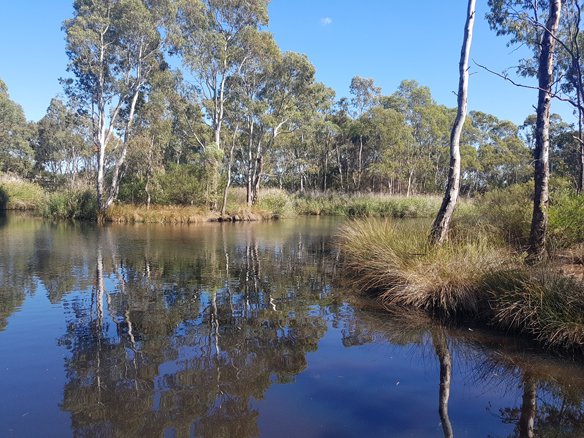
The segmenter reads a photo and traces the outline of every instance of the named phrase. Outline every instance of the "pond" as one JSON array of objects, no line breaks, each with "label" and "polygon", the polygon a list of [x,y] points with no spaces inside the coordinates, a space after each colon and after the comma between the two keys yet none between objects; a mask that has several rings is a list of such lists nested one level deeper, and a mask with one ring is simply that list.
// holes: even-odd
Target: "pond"
[{"label": "pond", "polygon": [[5,437],[320,437],[491,437],[530,436],[533,427],[537,436],[584,436],[584,369],[580,358],[555,359],[522,342],[472,327],[448,328],[412,312],[396,315],[381,312],[344,288],[333,235],[343,219],[315,217],[256,223],[186,225],[107,225],[56,223],[8,214],[0,219],[0,436]]}]

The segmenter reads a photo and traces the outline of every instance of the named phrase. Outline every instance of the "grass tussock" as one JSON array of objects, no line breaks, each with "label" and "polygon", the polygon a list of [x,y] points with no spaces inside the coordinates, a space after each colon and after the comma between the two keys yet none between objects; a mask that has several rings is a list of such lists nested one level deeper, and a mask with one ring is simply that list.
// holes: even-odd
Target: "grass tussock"
[{"label": "grass tussock", "polygon": [[427,239],[430,222],[402,223],[395,221],[364,220],[351,222],[340,229],[339,235],[347,262],[347,267],[354,284],[360,289],[377,291],[387,306],[408,306],[450,314],[462,312],[477,312],[481,306],[485,304],[486,294],[481,286],[481,278],[485,273],[511,266],[515,259],[510,252],[502,251],[488,240],[485,234],[479,232],[461,233],[449,242],[439,247],[428,247]]},{"label": "grass tussock", "polygon": [[[429,247],[427,243],[429,223],[408,224],[397,221],[368,219],[352,221],[344,226],[339,233],[341,250],[344,255],[349,283],[363,291],[375,292],[387,308],[406,307],[441,315],[473,317],[497,326],[501,329],[531,336],[550,348],[576,348],[584,350],[584,283],[580,280],[564,275],[556,264],[528,265],[524,259],[497,240],[491,239],[488,229],[459,227],[452,231],[450,241],[439,247]],[[581,258],[584,252],[584,243],[573,251],[573,259]]]},{"label": "grass tussock", "polygon": [[549,347],[584,347],[584,284],[545,266],[525,267],[518,269],[495,272],[485,276],[485,287],[493,296],[491,301],[495,320],[501,328],[531,335]]}]

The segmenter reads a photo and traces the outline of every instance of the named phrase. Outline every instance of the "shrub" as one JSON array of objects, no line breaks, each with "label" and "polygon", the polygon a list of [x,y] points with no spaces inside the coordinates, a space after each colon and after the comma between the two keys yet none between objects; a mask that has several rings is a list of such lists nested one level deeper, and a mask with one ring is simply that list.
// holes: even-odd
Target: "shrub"
[{"label": "shrub", "polygon": [[550,243],[556,247],[562,248],[572,246],[584,242],[584,194],[577,195],[573,190],[563,190],[555,192],[549,209],[549,219],[548,232]]},{"label": "shrub", "polygon": [[160,187],[160,191],[154,198],[152,202],[167,205],[171,204],[180,205],[194,205],[198,206],[209,205],[214,206],[218,204],[219,198],[219,194],[214,167],[210,166],[204,166],[199,163],[172,165],[168,171],[157,175],[157,181]]},{"label": "shrub", "polygon": [[7,209],[20,210],[35,209],[43,202],[46,197],[45,192],[36,184],[22,180],[7,180],[5,181],[0,181],[0,209]]},{"label": "shrub", "polygon": [[272,188],[270,189],[265,189],[261,190],[256,205],[259,208],[267,211],[274,215],[283,218],[296,216],[294,205],[291,198],[286,191],[278,189]]},{"label": "shrub", "polygon": [[46,200],[41,207],[41,214],[46,217],[56,219],[90,220],[95,221],[98,217],[98,211],[97,194],[93,188],[83,188],[79,189],[71,189],[53,193]]}]

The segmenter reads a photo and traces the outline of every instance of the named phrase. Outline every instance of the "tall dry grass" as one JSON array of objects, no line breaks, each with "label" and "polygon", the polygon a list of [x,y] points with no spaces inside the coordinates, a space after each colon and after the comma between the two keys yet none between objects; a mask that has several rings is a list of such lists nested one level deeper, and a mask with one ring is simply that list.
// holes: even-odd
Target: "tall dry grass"
[{"label": "tall dry grass", "polygon": [[[455,227],[447,243],[439,247],[430,247],[427,243],[429,222],[396,221],[367,219],[349,222],[339,230],[340,247],[345,259],[347,278],[352,285],[364,291],[375,292],[387,308],[404,307],[446,316],[459,316],[472,317],[496,326],[502,330],[530,335],[547,347],[577,349],[584,351],[584,282],[563,274],[558,265],[550,262],[536,265],[527,264],[522,255],[515,253],[498,239],[493,239],[491,230],[475,222],[474,227],[462,226]],[[573,250],[574,261],[581,261],[583,244]]]},{"label": "tall dry grass", "polygon": [[339,237],[352,283],[360,289],[377,291],[385,304],[389,306],[407,306],[449,314],[466,313],[476,313],[487,304],[488,295],[480,282],[486,273],[512,266],[518,258],[511,252],[502,250],[490,241],[487,234],[477,230],[460,231],[447,243],[439,247],[428,247],[427,240],[430,222],[403,222],[388,220],[368,220],[349,222],[339,230]]}]

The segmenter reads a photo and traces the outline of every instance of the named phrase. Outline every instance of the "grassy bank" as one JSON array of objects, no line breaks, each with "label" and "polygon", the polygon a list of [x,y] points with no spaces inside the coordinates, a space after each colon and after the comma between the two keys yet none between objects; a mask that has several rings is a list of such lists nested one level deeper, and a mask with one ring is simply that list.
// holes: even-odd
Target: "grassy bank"
[{"label": "grassy bank", "polygon": [[14,179],[5,179],[0,181],[0,209],[9,210],[36,210],[46,200],[46,194],[38,185],[30,182]]},{"label": "grassy bank", "polygon": [[[521,252],[513,249],[489,226],[478,222],[455,225],[450,241],[440,247],[430,247],[426,244],[430,224],[409,224],[395,221],[365,220],[348,222],[339,233],[341,251],[345,257],[347,278],[357,289],[377,294],[388,309],[406,307],[422,309],[438,316],[454,319],[471,317],[504,330],[533,336],[547,347],[574,348],[584,350],[584,283],[580,280],[566,275],[561,271],[567,260],[553,257],[547,263],[534,266],[526,263]],[[581,255],[577,246],[569,263],[579,262]]]},{"label": "grassy bank", "polygon": [[[368,194],[322,193],[314,192],[294,195],[293,199],[296,211],[302,215],[330,215],[364,217],[418,218],[424,218],[435,217],[442,202],[442,196],[418,195],[409,197],[383,194]],[[459,207],[462,210],[468,211],[473,208],[471,203],[466,200],[461,200]]]}]

